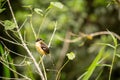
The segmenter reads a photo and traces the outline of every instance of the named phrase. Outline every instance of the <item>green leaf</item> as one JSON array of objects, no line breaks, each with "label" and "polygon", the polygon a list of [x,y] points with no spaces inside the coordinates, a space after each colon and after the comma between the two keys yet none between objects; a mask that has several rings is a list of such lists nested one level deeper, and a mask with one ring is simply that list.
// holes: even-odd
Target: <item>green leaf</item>
[{"label": "green leaf", "polygon": [[[5,66],[3,66],[3,76],[9,78],[10,78],[10,70]],[[4,54],[4,50],[2,45],[0,43],[0,53],[1,55]],[[10,66],[7,64],[6,64],[6,65]]]},{"label": "green leaf", "polygon": [[50,7],[56,7],[60,9],[64,8],[63,7],[63,4],[59,2],[50,2]]},{"label": "green leaf", "polygon": [[75,54],[73,52],[69,52],[71,53],[66,54],[69,60],[73,60],[75,58]]},{"label": "green leaf", "polygon": [[0,53],[3,54],[4,52],[2,45],[0,43]]},{"label": "green leaf", "polygon": [[34,10],[36,13],[41,15],[42,17],[43,15],[43,10],[38,8],[35,8]]},{"label": "green leaf", "polygon": [[[13,69],[11,70],[17,71],[15,65],[9,64],[11,65],[7,65],[9,66]],[[13,63],[13,60],[11,56],[9,54],[8,57],[8,61],[11,63]],[[17,75],[14,71],[13,74],[16,79],[17,77],[18,79],[18,73]]]},{"label": "green leaf", "polygon": [[[10,75],[10,70],[5,66],[3,66],[3,76],[9,78],[10,78],[11,74]],[[9,64],[5,64],[8,66],[9,66]]]},{"label": "green leaf", "polygon": [[5,29],[8,30],[14,29],[16,27],[15,24],[14,22],[13,24],[13,22],[9,20],[5,20],[4,23]]},{"label": "green leaf", "polygon": [[86,74],[83,78],[83,80],[89,80],[90,77],[95,69],[98,65],[99,60],[100,60],[102,55],[104,51],[104,48],[102,48],[99,52],[98,54],[88,69]]}]

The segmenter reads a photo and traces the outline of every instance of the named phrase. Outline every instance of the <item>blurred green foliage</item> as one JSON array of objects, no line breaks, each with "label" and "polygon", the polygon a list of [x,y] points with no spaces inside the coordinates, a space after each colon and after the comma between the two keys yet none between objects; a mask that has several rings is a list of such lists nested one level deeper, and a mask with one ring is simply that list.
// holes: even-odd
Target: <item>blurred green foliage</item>
[{"label": "blurred green foliage", "polygon": [[[31,51],[35,57],[38,62],[39,58],[39,54],[36,51],[34,46],[36,38],[35,38],[33,33],[32,26],[34,29],[36,34],[41,38],[48,44],[52,35],[55,25],[54,27],[56,20],[58,24],[56,32],[51,44],[50,49],[50,53],[52,57],[50,60],[48,56],[45,57],[44,62],[46,69],[56,69],[52,62],[56,65],[58,61],[63,48],[65,44],[64,45],[64,40],[68,31],[75,34],[75,36],[71,36],[70,40],[71,39],[75,39],[79,37],[80,36],[80,32],[87,34],[96,32],[109,30],[118,34],[119,36],[120,32],[120,10],[120,5],[115,2],[120,0],[43,0],[10,0],[15,16],[21,32],[23,36]],[[85,72],[86,72],[88,68],[92,62],[98,54],[103,45],[99,45],[98,43],[104,43],[114,45],[113,40],[111,36],[109,35],[100,35],[102,36],[97,36],[95,37],[91,40],[84,38],[78,41],[71,43],[69,43],[68,49],[66,53],[73,52],[76,56],[74,60],[69,62],[64,68],[61,73],[61,79],[59,80],[75,80]],[[0,21],[5,21],[9,19],[10,18],[10,21],[6,23],[8,26],[12,26],[8,28],[6,26],[5,29],[12,29],[13,31],[14,25],[11,21],[12,21],[11,15],[9,9],[6,2],[3,6],[3,2],[0,2]],[[26,74],[31,77],[31,78],[36,80],[39,79],[39,75],[36,75],[35,71],[30,69],[34,69],[34,65],[27,65],[27,66],[23,68],[17,67],[17,70],[24,74]],[[104,74],[110,75],[109,74],[109,67],[100,67],[100,69],[96,69],[94,73],[92,73],[92,75],[89,80],[93,80],[98,76],[101,71],[102,69],[103,71],[98,80],[108,80],[108,75],[107,78]],[[111,80],[119,80],[120,78],[120,73],[118,69],[120,69],[119,57],[115,58],[115,63],[113,68],[113,72],[111,76]],[[108,57],[104,60],[103,64],[111,64],[114,50],[110,47],[106,45],[103,55]],[[53,80],[55,76],[56,72],[48,71],[47,72],[49,80]],[[27,55],[27,53],[20,48],[16,46],[15,51],[17,51],[21,54]],[[21,58],[18,57],[20,56],[14,56],[15,57],[14,59],[15,63],[19,62]],[[5,30],[1,30],[0,36],[5,37],[5,35],[1,32]],[[119,47],[118,45],[116,54],[120,54],[119,51]],[[57,1],[62,3],[60,4],[53,4],[54,1],[57,2]],[[50,5],[58,7],[59,8],[50,8]],[[31,72],[26,73],[25,68],[30,68],[26,71],[30,71]],[[65,58],[63,64],[66,60],[66,55]],[[40,33],[38,34],[39,30],[40,27]],[[0,28],[3,27],[0,24]],[[60,38],[64,39],[62,40],[58,39]],[[0,0],[3,1],[5,0]],[[60,5],[62,4],[63,6]]]}]

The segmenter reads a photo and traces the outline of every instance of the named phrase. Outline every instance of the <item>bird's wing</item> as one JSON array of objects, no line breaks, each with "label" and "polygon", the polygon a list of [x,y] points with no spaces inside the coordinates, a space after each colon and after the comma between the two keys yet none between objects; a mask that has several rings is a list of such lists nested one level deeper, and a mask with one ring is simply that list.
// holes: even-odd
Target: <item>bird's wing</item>
[{"label": "bird's wing", "polygon": [[49,49],[47,45],[46,44],[42,42],[41,44],[41,48],[47,53],[49,53]]}]

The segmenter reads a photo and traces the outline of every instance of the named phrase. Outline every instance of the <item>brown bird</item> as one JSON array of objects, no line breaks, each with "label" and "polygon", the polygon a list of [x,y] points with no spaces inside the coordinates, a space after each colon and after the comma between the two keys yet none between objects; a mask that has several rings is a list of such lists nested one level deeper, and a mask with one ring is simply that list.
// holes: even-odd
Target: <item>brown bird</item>
[{"label": "brown bird", "polygon": [[49,49],[47,45],[46,46],[46,42],[45,44],[43,40],[39,38],[38,40],[37,38],[35,45],[38,52],[43,55],[49,54]]}]

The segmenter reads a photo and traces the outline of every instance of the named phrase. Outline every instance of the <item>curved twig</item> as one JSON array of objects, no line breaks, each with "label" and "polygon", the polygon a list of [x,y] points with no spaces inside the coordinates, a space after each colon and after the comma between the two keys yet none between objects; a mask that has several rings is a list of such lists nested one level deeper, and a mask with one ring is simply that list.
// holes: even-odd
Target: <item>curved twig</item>
[{"label": "curved twig", "polygon": [[[107,31],[100,31],[102,32],[97,32],[89,34],[87,34],[80,32],[79,36],[77,35],[77,38],[71,40],[69,39],[64,39],[60,37],[58,37],[59,40],[67,42],[72,43],[76,42],[84,38],[91,37],[92,38],[97,36],[102,35],[110,34],[111,33]],[[113,32],[111,32],[118,40],[120,40],[120,36],[117,34]],[[76,36],[76,34],[73,33],[70,35],[75,36]]]}]

